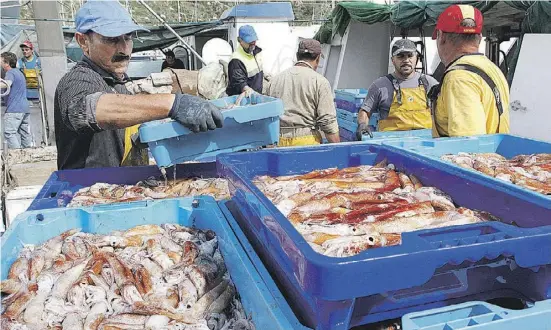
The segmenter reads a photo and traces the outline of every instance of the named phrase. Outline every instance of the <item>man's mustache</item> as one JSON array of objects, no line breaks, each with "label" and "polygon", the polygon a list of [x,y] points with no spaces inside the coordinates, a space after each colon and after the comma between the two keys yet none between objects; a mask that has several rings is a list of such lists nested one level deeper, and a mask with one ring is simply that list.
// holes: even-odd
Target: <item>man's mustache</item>
[{"label": "man's mustache", "polygon": [[112,57],[112,62],[119,62],[128,61],[130,60],[130,56],[125,54],[117,54]]}]

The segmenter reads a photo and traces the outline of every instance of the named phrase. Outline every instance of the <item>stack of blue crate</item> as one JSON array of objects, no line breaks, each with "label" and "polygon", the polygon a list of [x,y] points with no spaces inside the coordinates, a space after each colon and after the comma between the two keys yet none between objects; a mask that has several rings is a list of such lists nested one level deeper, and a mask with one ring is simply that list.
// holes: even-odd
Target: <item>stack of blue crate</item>
[{"label": "stack of blue crate", "polygon": [[367,94],[367,89],[341,89],[335,91],[335,105],[337,109],[337,120],[339,127],[339,134],[342,141],[355,141],[355,133],[357,126],[357,114]]}]

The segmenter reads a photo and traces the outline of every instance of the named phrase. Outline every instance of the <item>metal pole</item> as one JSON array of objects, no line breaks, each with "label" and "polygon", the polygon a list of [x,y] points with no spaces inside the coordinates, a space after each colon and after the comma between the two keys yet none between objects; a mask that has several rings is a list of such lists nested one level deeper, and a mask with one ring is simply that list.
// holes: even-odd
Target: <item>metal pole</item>
[{"label": "metal pole", "polygon": [[143,0],[136,0],[141,4],[152,14],[171,32],[194,54],[204,65],[208,65],[207,64],[203,59],[186,41],[163,19]]},{"label": "metal pole", "polygon": [[181,7],[180,0],[177,0],[177,4],[178,16],[178,21],[180,24],[181,20]]},{"label": "metal pole", "polygon": [[48,146],[49,144],[48,138],[49,134],[49,130],[47,118],[46,105],[45,107],[46,101],[43,85],[42,73],[39,73],[39,79],[40,77],[39,86],[39,97],[41,110],[42,132],[42,139],[45,146]]}]

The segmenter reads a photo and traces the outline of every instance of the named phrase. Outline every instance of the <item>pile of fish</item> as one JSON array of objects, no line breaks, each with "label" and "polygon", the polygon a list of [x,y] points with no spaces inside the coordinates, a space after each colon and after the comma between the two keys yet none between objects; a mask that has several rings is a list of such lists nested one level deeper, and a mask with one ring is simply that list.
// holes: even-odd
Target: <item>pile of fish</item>
[{"label": "pile of fish", "polygon": [[247,318],[226,269],[224,261],[218,247],[218,240],[214,232],[185,227],[175,224],[138,226],[122,232],[113,232],[108,235],[99,235],[81,232],[77,229],[67,231],[38,246],[25,246],[18,257],[11,266],[6,280],[1,282],[2,302],[2,329],[69,329],[73,330],[110,329],[158,329],[203,330],[254,329],[254,325]]},{"label": "pile of fish", "polygon": [[542,154],[518,155],[509,160],[499,154],[493,153],[459,153],[455,155],[445,155],[440,158],[443,160],[448,161],[465,168],[472,169],[504,181],[512,183],[545,195],[551,195],[551,154]]},{"label": "pile of fish", "polygon": [[122,185],[102,183],[97,183],[90,187],[83,188],[76,192],[67,207],[76,207],[89,206],[99,204],[104,204],[169,198],[204,195],[211,196],[217,200],[227,199],[230,197],[228,184],[227,180],[219,178],[202,179],[198,178],[193,178],[189,179],[181,179],[169,182],[153,179],[144,180],[135,185]]},{"label": "pile of fish", "polygon": [[416,177],[395,171],[394,166],[383,163],[372,166],[363,166],[340,169],[334,168],[313,171],[307,174],[275,177],[259,176],[255,178],[254,183],[293,224],[315,251],[328,256],[343,257],[355,255],[366,249],[401,244],[401,233],[418,230],[481,222],[491,219],[491,215],[461,207],[457,207],[448,195],[434,187],[424,187]]}]

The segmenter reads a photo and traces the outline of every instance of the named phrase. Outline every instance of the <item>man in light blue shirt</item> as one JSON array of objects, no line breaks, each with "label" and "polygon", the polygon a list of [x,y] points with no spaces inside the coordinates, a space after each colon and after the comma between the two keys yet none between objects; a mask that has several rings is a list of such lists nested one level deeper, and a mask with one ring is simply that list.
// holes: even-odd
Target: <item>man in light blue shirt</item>
[{"label": "man in light blue shirt", "polygon": [[25,76],[20,71],[16,69],[17,58],[15,54],[8,52],[1,53],[1,66],[5,73],[5,85],[1,86],[3,88],[9,88],[9,94],[3,97],[7,108],[4,117],[4,135],[9,148],[27,148],[32,146],[32,138],[30,128],[30,111],[26,91],[26,83]]}]

